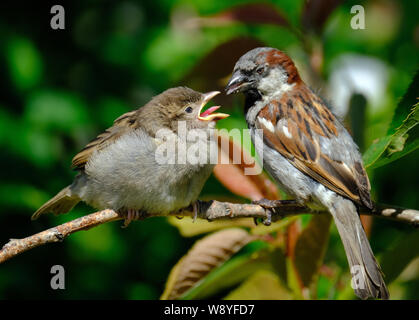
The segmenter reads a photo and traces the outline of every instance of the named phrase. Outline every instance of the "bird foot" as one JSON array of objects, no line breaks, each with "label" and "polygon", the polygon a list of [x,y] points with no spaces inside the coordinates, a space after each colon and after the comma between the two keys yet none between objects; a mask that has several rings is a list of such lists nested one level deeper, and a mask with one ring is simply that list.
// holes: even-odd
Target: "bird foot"
[{"label": "bird foot", "polygon": [[119,214],[124,218],[124,226],[123,224],[122,228],[127,228],[129,224],[133,221],[137,220],[141,220],[145,219],[147,215],[142,211],[140,210],[130,209],[128,209]]},{"label": "bird foot", "polygon": [[[271,225],[272,221],[272,214],[274,213],[278,213],[278,207],[286,205],[294,205],[298,203],[294,200],[271,200],[264,198],[263,199],[257,200],[252,201],[252,204],[260,205],[262,207],[266,210],[267,217],[263,220],[263,224],[267,226]],[[257,224],[256,220],[255,223]]]}]

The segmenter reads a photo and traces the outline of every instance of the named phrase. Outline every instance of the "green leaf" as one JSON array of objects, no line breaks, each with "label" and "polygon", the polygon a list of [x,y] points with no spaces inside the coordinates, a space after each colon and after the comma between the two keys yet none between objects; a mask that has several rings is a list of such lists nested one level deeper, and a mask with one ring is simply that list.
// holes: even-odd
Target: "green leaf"
[{"label": "green leaf", "polygon": [[128,251],[121,238],[116,235],[115,228],[119,227],[112,224],[103,224],[89,230],[89,232],[77,232],[68,239],[68,246],[71,248],[70,253],[75,261],[92,261],[92,259],[105,262],[108,264],[112,264],[119,265],[126,256]]},{"label": "green leaf", "polygon": [[186,255],[178,262],[172,270],[168,278],[165,290],[161,299],[177,299],[185,294],[192,289],[198,286],[202,279],[206,277],[210,272],[218,267],[230,258],[244,246],[255,238],[243,229],[235,228],[230,228],[209,235],[196,242]]},{"label": "green leaf", "polygon": [[293,26],[298,27],[301,25],[301,16],[305,2],[304,0],[274,0],[273,3],[278,7],[278,11],[285,15],[285,16],[288,20]]},{"label": "green leaf", "polygon": [[409,132],[419,123],[419,105],[416,97],[419,86],[419,73],[417,73],[403,98],[398,105],[388,132],[388,135],[373,143],[363,156],[364,162],[366,167],[376,168],[382,166],[398,159],[406,155],[415,150],[419,147],[419,142],[416,134],[413,138],[409,138]]},{"label": "green leaf", "polygon": [[409,131],[413,129],[419,122],[419,103],[413,106],[410,113],[393,135],[384,137],[370,147],[365,154],[364,159],[367,167],[376,168],[382,166],[398,159],[406,155],[415,150],[419,147],[419,140],[417,135],[411,136],[414,138],[409,140]]},{"label": "green leaf", "polygon": [[386,136],[384,137],[379,139],[373,142],[373,143],[366,151],[363,156],[363,160],[366,168],[367,168],[373,165],[382,155],[389,144],[391,139],[391,136]]},{"label": "green leaf", "polygon": [[31,95],[26,106],[25,114],[25,118],[28,122],[41,128],[50,129],[56,129],[68,131],[76,127],[78,127],[88,123],[87,107],[81,98],[71,93],[57,90],[50,90],[46,91],[39,91]]},{"label": "green leaf", "polygon": [[7,44],[6,54],[11,78],[17,88],[21,90],[29,89],[39,84],[42,78],[43,68],[41,56],[32,42],[25,38],[14,38]]},{"label": "green leaf", "polygon": [[419,103],[413,106],[412,111],[403,122],[401,126],[397,130],[392,139],[388,148],[389,154],[390,155],[396,152],[399,152],[403,150],[405,143],[407,139],[407,132],[417,125],[419,121]]},{"label": "green leaf", "polygon": [[393,134],[396,130],[403,122],[411,112],[410,109],[411,106],[417,104],[418,100],[419,84],[419,70],[413,78],[413,79],[406,92],[396,108],[392,121],[387,132],[389,135]]},{"label": "green leaf", "polygon": [[229,293],[225,298],[227,300],[288,300],[292,299],[292,294],[281,282],[276,274],[271,271],[267,270],[259,270],[254,274],[247,280],[236,289]]},{"label": "green leaf", "polygon": [[3,207],[7,206],[15,208],[22,208],[26,209],[33,210],[37,209],[41,204],[48,200],[48,196],[45,192],[41,191],[30,185],[12,184],[5,184],[3,183],[0,187],[0,205]]},{"label": "green leaf", "polygon": [[299,277],[302,282],[303,286],[309,288],[316,277],[319,269],[323,261],[323,258],[327,247],[329,236],[329,232],[331,220],[331,215],[321,215],[319,214],[312,217],[307,227],[303,230],[298,238],[295,248],[295,252],[294,263]]},{"label": "green leaf", "polygon": [[240,253],[224,263],[224,264],[214,270],[197,285],[187,292],[182,297],[182,299],[203,299],[209,297],[222,290],[233,286],[241,282],[257,271],[263,269],[269,269],[273,268],[266,250],[267,244],[259,241],[249,244],[244,248],[244,252]]},{"label": "green leaf", "polygon": [[192,218],[185,218],[179,219],[175,217],[168,217],[167,221],[172,225],[178,229],[180,233],[183,237],[193,237],[201,234],[213,232],[224,229],[238,227],[243,227],[252,228],[254,225],[254,221],[248,218],[244,218],[224,220],[217,220],[209,222],[209,221],[202,219],[198,219],[194,222]]},{"label": "green leaf", "polygon": [[419,243],[419,232],[414,232],[409,234],[402,237],[394,246],[394,247],[384,253],[381,258],[381,266],[383,271],[385,275],[385,280],[387,284],[388,284],[395,280],[408,264],[415,258],[419,256],[419,252],[417,244]]}]

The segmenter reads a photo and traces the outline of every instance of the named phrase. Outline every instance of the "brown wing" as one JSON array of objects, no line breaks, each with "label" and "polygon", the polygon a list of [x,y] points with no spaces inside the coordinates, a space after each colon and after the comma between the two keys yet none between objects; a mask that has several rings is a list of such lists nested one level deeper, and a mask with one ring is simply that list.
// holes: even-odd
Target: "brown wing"
[{"label": "brown wing", "polygon": [[335,192],[351,199],[370,208],[372,207],[369,192],[370,188],[369,181],[361,162],[357,162],[353,165],[334,160],[322,152],[319,143],[319,136],[331,138],[338,136],[338,131],[335,124],[337,120],[320,99],[310,91],[300,93],[298,97],[292,97],[287,94],[283,95],[280,100],[273,101],[259,112],[256,122],[256,128],[263,130],[264,141],[271,147],[275,149],[285,157],[298,169]]},{"label": "brown wing", "polygon": [[117,139],[123,134],[128,132],[138,127],[138,123],[137,110],[124,114],[115,120],[113,126],[107,129],[90,142],[77,154],[76,154],[72,160],[72,167],[81,170],[83,170],[86,164],[89,160],[92,154],[96,151],[101,150],[113,142]]}]

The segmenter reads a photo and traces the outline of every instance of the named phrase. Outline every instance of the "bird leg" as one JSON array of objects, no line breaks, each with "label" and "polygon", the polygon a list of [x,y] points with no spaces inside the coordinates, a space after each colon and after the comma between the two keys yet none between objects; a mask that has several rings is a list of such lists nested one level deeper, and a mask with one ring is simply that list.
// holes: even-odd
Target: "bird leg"
[{"label": "bird leg", "polygon": [[267,226],[271,225],[272,219],[272,213],[278,213],[281,206],[296,205],[299,203],[295,200],[271,200],[264,198],[261,199],[252,201],[252,204],[260,205],[262,207],[266,210],[267,218],[263,219],[263,224]]},{"label": "bird leg", "polygon": [[146,218],[147,216],[148,215],[144,212],[140,210],[131,209],[127,209],[119,212],[120,214],[124,219],[124,224],[122,227],[122,228],[126,228],[132,221],[138,220],[142,220]]},{"label": "bird leg", "polygon": [[199,200],[196,201],[192,204],[193,208],[194,215],[193,216],[193,222],[195,222],[198,216],[199,210]]}]

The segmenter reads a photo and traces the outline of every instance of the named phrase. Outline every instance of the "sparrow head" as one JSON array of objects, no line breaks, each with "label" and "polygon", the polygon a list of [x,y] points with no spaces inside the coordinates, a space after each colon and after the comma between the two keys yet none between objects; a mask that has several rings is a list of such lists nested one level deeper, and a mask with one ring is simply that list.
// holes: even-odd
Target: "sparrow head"
[{"label": "sparrow head", "polygon": [[226,94],[241,92],[245,93],[252,90],[257,90],[261,95],[271,94],[279,90],[285,90],[294,84],[300,81],[298,72],[292,60],[284,53],[278,49],[266,47],[262,47],[253,49],[242,56],[237,62],[234,68],[232,76],[226,88]]},{"label": "sparrow head", "polygon": [[178,121],[185,121],[188,129],[197,128],[204,128],[214,127],[216,121],[230,116],[224,113],[214,113],[221,106],[214,106],[202,111],[205,106],[212,98],[220,93],[219,91],[214,91],[206,93],[201,93],[186,87],[175,87],[167,90],[155,97],[143,108],[143,113],[147,114],[148,122],[152,122],[156,128],[166,127],[176,131],[178,127]]}]

